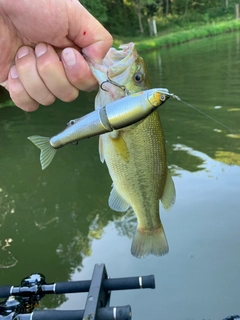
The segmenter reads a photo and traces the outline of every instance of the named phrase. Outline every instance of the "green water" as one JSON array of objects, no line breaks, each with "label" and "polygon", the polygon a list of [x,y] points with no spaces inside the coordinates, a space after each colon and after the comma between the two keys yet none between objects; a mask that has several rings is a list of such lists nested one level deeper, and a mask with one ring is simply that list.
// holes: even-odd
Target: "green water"
[{"label": "green water", "polygon": [[[159,258],[150,256],[140,261],[130,255],[131,239],[136,226],[135,217],[114,212],[107,205],[111,184],[107,169],[99,160],[97,137],[80,142],[77,146],[71,145],[59,150],[51,166],[45,171],[40,170],[39,151],[26,139],[28,135],[38,134],[50,136],[62,130],[70,119],[76,118],[92,110],[95,93],[90,94],[82,93],[76,102],[68,104],[57,102],[52,107],[41,107],[36,113],[25,113],[14,107],[0,108],[0,285],[18,285],[22,278],[34,272],[44,273],[48,282],[90,279],[95,263],[104,262],[110,277],[121,277],[154,274],[156,279],[156,290],[112,292],[111,305],[132,305],[133,320],[150,318],[154,320],[170,318],[181,320],[221,319],[228,315],[240,312],[239,298],[240,272],[240,196],[240,140],[238,136],[178,101],[171,99],[159,110],[167,142],[168,162],[172,172],[177,192],[176,204],[168,213],[161,208],[161,215],[170,247],[170,254]],[[192,42],[171,48],[144,54],[153,87],[166,87],[181,98],[239,133],[240,113],[239,97],[240,77],[240,33],[235,33]],[[86,294],[45,297],[41,307],[65,309],[84,309]]]}]

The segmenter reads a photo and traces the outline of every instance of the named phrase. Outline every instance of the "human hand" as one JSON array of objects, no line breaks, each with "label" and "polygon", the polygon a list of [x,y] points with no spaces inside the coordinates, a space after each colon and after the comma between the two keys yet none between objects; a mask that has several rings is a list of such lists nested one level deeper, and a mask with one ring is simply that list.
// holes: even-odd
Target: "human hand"
[{"label": "human hand", "polygon": [[0,84],[8,90],[13,101],[17,106],[26,111],[33,111],[37,109],[39,104],[46,105],[52,104],[57,97],[66,102],[74,100],[78,95],[79,90],[90,91],[96,87],[97,83],[81,53],[85,54],[95,61],[100,62],[112,44],[112,37],[102,25],[76,0],[40,0],[36,1],[26,0],[11,1],[7,0],[0,0]]}]

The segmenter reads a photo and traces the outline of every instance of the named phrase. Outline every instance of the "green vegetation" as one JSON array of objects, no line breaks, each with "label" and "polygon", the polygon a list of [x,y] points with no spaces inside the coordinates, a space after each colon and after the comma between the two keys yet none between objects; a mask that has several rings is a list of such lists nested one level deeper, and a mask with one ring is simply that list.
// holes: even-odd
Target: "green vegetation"
[{"label": "green vegetation", "polygon": [[[121,43],[126,43],[131,41],[135,42],[139,51],[152,49],[153,48],[177,44],[191,40],[215,35],[240,29],[240,22],[235,19],[235,5],[240,3],[240,0],[150,0],[79,0],[114,36],[114,44],[117,48]],[[157,36],[148,37],[150,33],[149,26],[149,21],[156,20]]]},{"label": "green vegetation", "polygon": [[[161,36],[144,39],[144,38],[139,41],[137,38],[135,42],[138,51],[144,51],[159,47],[174,45],[189,41],[195,39],[200,39],[200,38],[212,36],[228,32],[231,32],[240,29],[240,20],[234,20],[230,21],[214,24],[204,26],[196,27],[190,30],[186,30],[182,31],[169,33]],[[119,45],[121,41],[117,40],[115,44]]]},{"label": "green vegetation", "polygon": [[155,18],[157,25],[158,33],[178,31],[184,29],[190,29],[196,26],[232,20],[235,18],[235,5],[240,3],[240,0],[154,0],[79,0],[113,35],[122,36],[149,36],[148,19]]}]

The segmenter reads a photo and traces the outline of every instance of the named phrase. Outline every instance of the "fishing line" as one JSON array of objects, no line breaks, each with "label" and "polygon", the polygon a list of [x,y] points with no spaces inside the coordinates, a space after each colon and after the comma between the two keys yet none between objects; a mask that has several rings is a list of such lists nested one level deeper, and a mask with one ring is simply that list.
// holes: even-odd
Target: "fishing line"
[{"label": "fishing line", "polygon": [[231,132],[238,135],[240,134],[236,131],[227,126],[221,122],[214,118],[197,108],[183,100],[177,96],[173,94],[173,98],[177,99],[179,101],[195,110],[200,113],[212,120],[214,121],[223,127],[224,127],[230,131]]}]

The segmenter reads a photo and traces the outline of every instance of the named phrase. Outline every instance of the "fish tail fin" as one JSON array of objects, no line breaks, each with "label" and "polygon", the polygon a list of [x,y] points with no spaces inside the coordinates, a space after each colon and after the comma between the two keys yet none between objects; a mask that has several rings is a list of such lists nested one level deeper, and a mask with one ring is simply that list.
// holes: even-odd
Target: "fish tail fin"
[{"label": "fish tail fin", "polygon": [[132,255],[136,257],[137,258],[143,258],[148,255],[152,254],[156,256],[160,256],[168,253],[169,249],[163,226],[161,225],[158,229],[152,230],[144,230],[138,227],[135,234],[132,244],[131,251]]},{"label": "fish tail fin", "polygon": [[41,151],[40,157],[40,161],[42,169],[43,170],[47,168],[52,161],[55,155],[57,150],[52,147],[50,143],[50,138],[46,137],[39,136],[35,135],[36,136],[31,136],[27,138],[34,143]]}]

